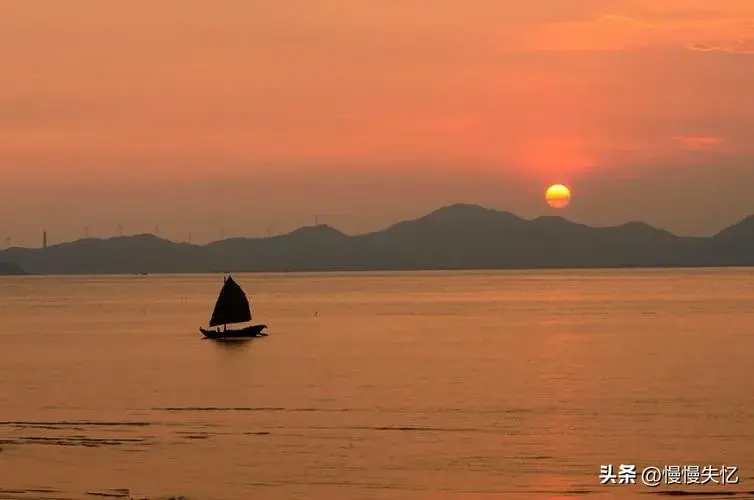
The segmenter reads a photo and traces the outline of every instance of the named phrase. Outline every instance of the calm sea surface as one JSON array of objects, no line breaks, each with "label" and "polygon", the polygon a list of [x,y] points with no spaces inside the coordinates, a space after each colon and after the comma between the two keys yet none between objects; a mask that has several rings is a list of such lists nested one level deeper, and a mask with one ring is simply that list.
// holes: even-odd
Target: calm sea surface
[{"label": "calm sea surface", "polygon": [[198,326],[206,325],[222,282],[222,276],[16,277],[0,279],[0,499],[94,499],[93,493],[149,499],[183,495],[200,500],[303,499],[525,499],[654,497],[649,492],[668,491],[669,486],[600,485],[600,465],[636,464],[639,474],[645,466],[736,466],[739,485],[684,486],[680,489],[708,492],[754,490],[754,270],[696,270],[339,274],[240,274],[235,277],[252,298],[256,322],[268,323],[270,337],[228,345],[201,339]]}]

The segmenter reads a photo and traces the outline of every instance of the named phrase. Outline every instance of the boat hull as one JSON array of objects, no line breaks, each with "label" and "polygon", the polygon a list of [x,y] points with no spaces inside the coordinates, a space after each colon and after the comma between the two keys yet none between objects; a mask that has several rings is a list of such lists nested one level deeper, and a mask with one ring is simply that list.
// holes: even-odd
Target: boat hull
[{"label": "boat hull", "polygon": [[214,339],[246,338],[267,336],[267,334],[262,331],[267,328],[267,325],[251,325],[244,328],[235,330],[231,329],[228,329],[224,331],[208,330],[200,327],[199,329],[205,338]]}]

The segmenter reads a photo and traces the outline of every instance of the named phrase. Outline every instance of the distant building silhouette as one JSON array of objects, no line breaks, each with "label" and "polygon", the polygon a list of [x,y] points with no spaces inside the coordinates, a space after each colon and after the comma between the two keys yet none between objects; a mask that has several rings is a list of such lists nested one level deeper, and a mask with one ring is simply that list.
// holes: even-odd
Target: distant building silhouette
[{"label": "distant building silhouette", "polygon": [[351,216],[347,213],[318,213],[313,215],[314,223],[315,227],[321,223],[328,223],[326,222],[322,222],[324,217],[326,219],[339,218],[343,218]]}]

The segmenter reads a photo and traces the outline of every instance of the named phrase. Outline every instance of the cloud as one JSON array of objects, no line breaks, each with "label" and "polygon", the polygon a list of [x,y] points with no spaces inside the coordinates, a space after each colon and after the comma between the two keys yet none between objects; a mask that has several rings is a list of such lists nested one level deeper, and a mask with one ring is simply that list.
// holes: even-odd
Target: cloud
[{"label": "cloud", "polygon": [[646,29],[668,29],[669,25],[638,18],[628,15],[615,13],[612,13],[601,16],[597,21],[602,21],[625,24],[635,28]]},{"label": "cloud", "polygon": [[[693,47],[697,50],[713,50],[723,52],[750,53],[754,48],[751,38],[754,25],[754,2],[744,2],[740,0],[717,0],[711,8],[709,0],[603,0],[588,19],[574,17],[558,22],[544,22],[527,30],[521,37],[520,45],[537,50],[575,50],[608,51],[631,50],[654,46]],[[700,43],[710,39],[713,43]]]},{"label": "cloud", "polygon": [[677,142],[682,149],[687,150],[705,150],[714,148],[720,145],[724,141],[721,138],[712,136],[677,136],[672,139]]},{"label": "cloud", "polygon": [[691,50],[705,52],[722,52],[740,54],[754,54],[754,38],[745,38],[736,40],[726,41],[723,40],[691,44],[688,48]]}]

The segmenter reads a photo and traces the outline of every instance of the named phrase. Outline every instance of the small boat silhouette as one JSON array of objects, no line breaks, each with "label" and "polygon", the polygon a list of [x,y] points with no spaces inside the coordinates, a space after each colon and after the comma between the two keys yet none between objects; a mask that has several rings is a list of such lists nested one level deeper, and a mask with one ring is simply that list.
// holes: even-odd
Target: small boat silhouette
[{"label": "small boat silhouette", "polygon": [[207,338],[214,339],[243,338],[268,336],[262,331],[268,327],[263,324],[251,325],[238,329],[228,329],[226,325],[250,322],[252,318],[250,303],[243,289],[229,275],[225,280],[216,302],[209,324],[211,329],[199,328],[200,332]]}]

